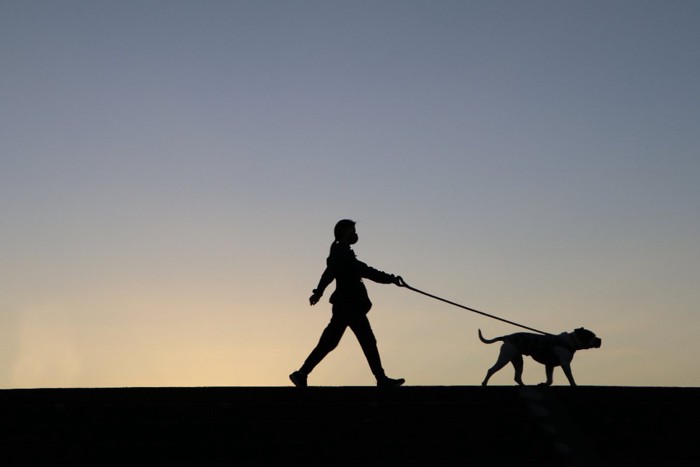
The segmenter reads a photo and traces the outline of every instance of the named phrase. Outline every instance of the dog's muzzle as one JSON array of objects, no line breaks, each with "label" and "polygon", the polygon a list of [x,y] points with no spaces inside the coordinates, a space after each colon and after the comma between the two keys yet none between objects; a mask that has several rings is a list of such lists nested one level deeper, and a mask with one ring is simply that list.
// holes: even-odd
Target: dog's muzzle
[{"label": "dog's muzzle", "polygon": [[602,344],[602,340],[600,338],[596,338],[593,342],[593,348],[600,348]]}]

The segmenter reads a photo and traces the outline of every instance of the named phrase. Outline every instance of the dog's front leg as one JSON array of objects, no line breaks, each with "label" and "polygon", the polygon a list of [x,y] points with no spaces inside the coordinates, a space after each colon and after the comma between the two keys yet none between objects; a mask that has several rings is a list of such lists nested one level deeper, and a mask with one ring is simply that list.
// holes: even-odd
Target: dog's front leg
[{"label": "dog's front leg", "polygon": [[565,363],[562,363],[562,369],[564,372],[571,386],[576,386],[575,380],[574,380],[569,361]]},{"label": "dog's front leg", "polygon": [[571,368],[571,362],[573,358],[573,353],[567,349],[564,349],[558,346],[555,350],[556,355],[559,359],[562,369],[566,376],[571,386],[576,386],[575,380],[574,380]]}]

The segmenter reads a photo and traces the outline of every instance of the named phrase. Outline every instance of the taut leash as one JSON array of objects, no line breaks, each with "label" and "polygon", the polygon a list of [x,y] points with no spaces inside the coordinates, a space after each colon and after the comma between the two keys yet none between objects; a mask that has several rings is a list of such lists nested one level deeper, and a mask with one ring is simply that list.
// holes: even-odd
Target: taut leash
[{"label": "taut leash", "polygon": [[417,289],[408,285],[400,276],[398,279],[398,286],[403,287],[418,293],[449,304],[481,315],[507,323],[518,327],[546,335],[552,335],[549,333],[539,330],[508,320],[462,305]]}]

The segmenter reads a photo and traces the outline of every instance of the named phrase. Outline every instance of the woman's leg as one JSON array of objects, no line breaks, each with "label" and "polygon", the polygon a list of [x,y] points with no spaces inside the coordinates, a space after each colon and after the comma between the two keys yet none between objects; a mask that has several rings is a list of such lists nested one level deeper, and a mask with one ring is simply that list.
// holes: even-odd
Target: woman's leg
[{"label": "woman's leg", "polygon": [[304,375],[308,375],[326,355],[336,348],[342,337],[348,325],[347,320],[340,316],[334,313],[329,323],[323,332],[316,347],[312,351],[302,366],[299,371]]},{"label": "woman's leg", "polygon": [[378,380],[386,376],[382,367],[381,360],[377,346],[377,342],[372,330],[368,319],[365,313],[352,318],[349,323],[349,326],[356,336],[359,342],[373,374]]}]

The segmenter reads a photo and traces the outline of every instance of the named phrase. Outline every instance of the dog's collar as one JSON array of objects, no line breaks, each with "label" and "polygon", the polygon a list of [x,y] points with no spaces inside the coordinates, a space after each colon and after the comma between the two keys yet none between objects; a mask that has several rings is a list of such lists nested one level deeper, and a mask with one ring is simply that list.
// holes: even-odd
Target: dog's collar
[{"label": "dog's collar", "polygon": [[568,348],[572,353],[581,348],[580,343],[576,337],[574,333],[565,333],[563,336],[562,342],[566,348]]}]

